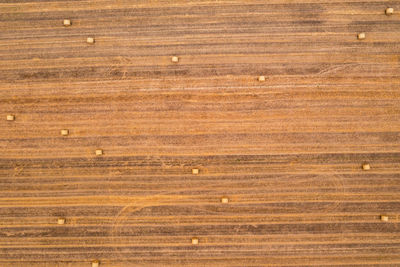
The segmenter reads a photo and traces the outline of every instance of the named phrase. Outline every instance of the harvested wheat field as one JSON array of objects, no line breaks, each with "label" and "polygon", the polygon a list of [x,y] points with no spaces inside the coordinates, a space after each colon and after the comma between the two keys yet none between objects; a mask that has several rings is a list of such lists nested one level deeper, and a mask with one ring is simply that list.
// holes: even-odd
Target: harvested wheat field
[{"label": "harvested wheat field", "polygon": [[214,267],[305,266],[400,266],[400,1],[368,0],[195,0],[0,0],[0,267],[45,267],[210,266]]}]

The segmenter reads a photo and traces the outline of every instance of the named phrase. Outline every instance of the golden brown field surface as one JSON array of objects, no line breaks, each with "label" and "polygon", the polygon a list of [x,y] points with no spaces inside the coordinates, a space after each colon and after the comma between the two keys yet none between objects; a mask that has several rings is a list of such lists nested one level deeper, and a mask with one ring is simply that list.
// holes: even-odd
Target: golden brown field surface
[{"label": "golden brown field surface", "polygon": [[321,0],[212,0],[185,1],[125,0],[0,0],[0,267],[43,267],[210,266],[400,266],[400,1],[366,0],[325,1]]}]

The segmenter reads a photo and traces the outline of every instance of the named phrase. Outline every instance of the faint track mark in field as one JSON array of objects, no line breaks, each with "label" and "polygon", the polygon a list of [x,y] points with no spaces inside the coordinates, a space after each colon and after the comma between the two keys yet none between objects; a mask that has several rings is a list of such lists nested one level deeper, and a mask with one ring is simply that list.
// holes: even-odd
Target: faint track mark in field
[{"label": "faint track mark in field", "polygon": [[14,168],[13,176],[16,177],[17,177],[23,172],[24,168],[24,166],[16,165]]},{"label": "faint track mark in field", "polygon": [[[121,240],[121,230],[124,226],[124,223],[130,216],[148,206],[133,203],[122,208],[114,218],[112,225],[110,234],[111,238],[113,244],[118,244],[122,243]],[[113,247],[113,251],[114,250],[116,255],[119,259],[123,259],[124,257],[118,247]],[[128,243],[132,243],[130,242],[128,241]]]},{"label": "faint track mark in field", "polygon": [[119,78],[123,80],[126,79],[127,69],[127,67],[123,65],[125,64],[129,64],[131,62],[129,58],[120,56],[118,57],[116,57],[111,64],[110,68],[107,70],[106,75],[107,76],[112,76],[112,77],[116,76],[120,76]]},{"label": "faint track mark in field", "polygon": [[316,74],[317,75],[322,75],[329,74],[333,72],[333,73],[339,70],[344,70],[350,67],[355,66],[358,64],[353,64],[349,63],[347,64],[342,64],[333,66],[326,68],[323,69]]},{"label": "faint track mark in field", "polygon": [[325,199],[325,194],[328,193],[332,194],[333,193],[337,195],[336,200],[332,201],[328,201],[331,202],[326,204],[321,204],[319,210],[321,212],[330,212],[337,211],[341,205],[342,204],[342,200],[341,200],[345,193],[344,183],[343,176],[342,174],[334,173],[329,173],[331,174],[327,174],[326,179],[324,179],[323,184],[325,188],[330,189],[326,191],[328,192],[321,191],[317,191],[316,194],[316,200],[317,200],[321,201]]},{"label": "faint track mark in field", "polygon": [[[170,191],[162,192],[161,193],[138,199],[137,201],[122,208],[114,217],[111,228],[110,233],[111,238],[114,244],[118,244],[121,243],[121,236],[122,228],[126,225],[126,221],[131,217],[132,217],[138,212],[145,208],[158,206],[169,205],[168,203],[164,203],[163,199],[164,200],[174,199],[178,201],[180,198],[176,195],[168,197],[168,194],[175,193],[184,192],[184,190],[174,190]],[[113,249],[120,259],[123,259],[124,257],[118,247],[114,247]],[[128,245],[134,243],[128,240]],[[184,199],[187,197],[183,197],[180,199]]]}]

